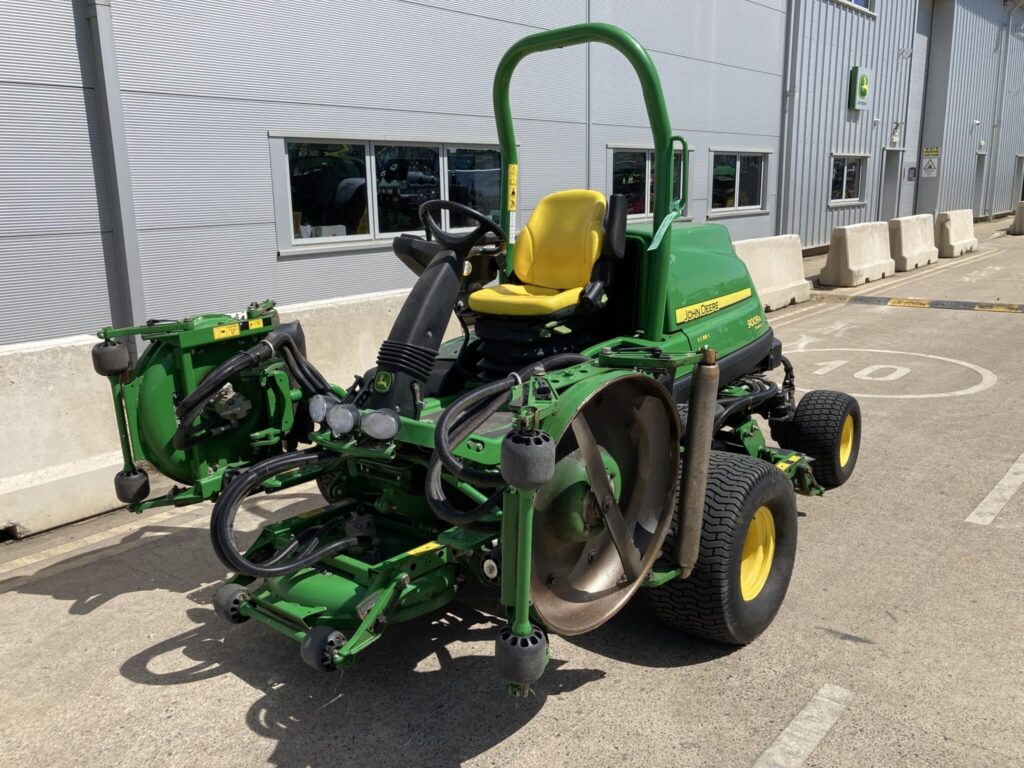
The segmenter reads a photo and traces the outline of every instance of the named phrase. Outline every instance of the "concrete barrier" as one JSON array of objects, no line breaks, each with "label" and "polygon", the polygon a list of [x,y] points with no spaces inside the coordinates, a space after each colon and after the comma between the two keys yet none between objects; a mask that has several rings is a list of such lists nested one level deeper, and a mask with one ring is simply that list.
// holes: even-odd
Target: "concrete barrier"
[{"label": "concrete barrier", "polygon": [[1017,205],[1013,222],[1009,228],[1008,232],[1012,235],[1024,235],[1024,202],[1017,203]]},{"label": "concrete barrier", "polygon": [[811,284],[804,277],[801,241],[798,235],[792,234],[773,237],[743,240],[734,242],[735,251],[747,267],[760,299],[767,311],[773,310],[809,300]]},{"label": "concrete barrier", "polygon": [[934,239],[934,227],[932,216],[927,214],[892,219],[888,222],[890,250],[897,271],[905,272],[938,260],[938,251]]},{"label": "concrete barrier", "polygon": [[970,208],[939,213],[935,223],[935,241],[941,258],[951,258],[976,250],[978,243],[974,231],[973,212]]},{"label": "concrete barrier", "polygon": [[890,255],[888,228],[886,222],[866,222],[833,229],[826,263],[819,276],[820,285],[851,287],[892,275],[895,271],[895,264]]},{"label": "concrete barrier", "polygon": [[[5,446],[4,461],[0,463],[0,530],[19,538],[124,506],[114,496],[112,479],[121,464],[109,384],[92,370],[90,349],[97,339],[88,335],[45,342],[0,346],[0,414],[0,445]],[[307,338],[307,351],[311,359],[330,381],[348,387],[354,375],[374,365],[380,342],[385,338],[408,292],[398,291],[280,307],[283,320],[301,319]],[[150,473],[154,493],[164,492],[170,484]],[[462,332],[454,319],[445,337],[450,338]]]}]

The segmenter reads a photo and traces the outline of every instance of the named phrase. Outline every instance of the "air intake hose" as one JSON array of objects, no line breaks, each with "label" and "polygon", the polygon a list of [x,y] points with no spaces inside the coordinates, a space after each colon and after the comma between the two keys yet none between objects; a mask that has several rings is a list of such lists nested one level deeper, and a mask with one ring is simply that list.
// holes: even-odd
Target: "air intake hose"
[{"label": "air intake hose", "polygon": [[383,343],[378,354],[376,375],[370,385],[371,392],[367,407],[373,409],[392,408],[404,416],[414,418],[418,416],[418,403],[414,387],[422,388],[429,378],[460,289],[462,277],[462,263],[450,249],[440,252],[434,257],[418,279],[400,311],[388,337]]}]

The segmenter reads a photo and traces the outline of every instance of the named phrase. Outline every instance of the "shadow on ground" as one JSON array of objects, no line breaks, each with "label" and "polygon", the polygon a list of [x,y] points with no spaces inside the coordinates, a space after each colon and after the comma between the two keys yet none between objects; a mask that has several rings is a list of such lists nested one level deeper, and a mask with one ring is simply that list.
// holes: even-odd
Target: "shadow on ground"
[{"label": "shadow on ground", "polygon": [[[84,616],[122,594],[161,589],[186,595],[201,586],[226,577],[225,568],[217,559],[210,545],[208,526],[182,527],[153,524],[139,528],[108,546],[93,550],[62,560],[27,577],[17,577],[0,582],[0,590],[52,596],[56,599],[70,602],[69,613]],[[304,512],[323,500],[318,494],[284,493],[269,497],[256,497],[246,502],[243,513],[251,518],[253,527]],[[240,537],[241,544],[254,537],[254,533]]]},{"label": "shadow on ground", "polygon": [[[496,746],[529,722],[544,706],[549,696],[564,694],[605,676],[599,669],[564,669],[564,662],[554,658],[532,697],[509,700],[496,674],[491,648],[499,620],[459,601],[436,615],[393,627],[344,674],[315,672],[300,663],[297,644],[251,623],[240,626],[226,626],[208,609],[193,608],[187,612],[197,627],[159,643],[126,660],[120,672],[138,684],[188,686],[225,674],[237,676],[263,694],[249,707],[244,723],[257,735],[277,742],[269,763],[289,767],[347,762],[354,765],[405,766],[419,765],[456,766]],[[154,670],[164,667],[163,655],[180,665],[182,656],[192,664],[165,674]],[[483,642],[482,653],[459,654],[459,644]]]},{"label": "shadow on ground", "polygon": [[[213,554],[206,526],[187,528],[151,525],[133,532],[114,545],[71,558],[25,578],[9,581],[1,587],[69,602],[70,615],[86,615],[119,596],[158,589],[182,594],[181,609],[195,625],[191,629],[159,641],[121,663],[123,677],[142,686],[179,686],[183,700],[217,702],[225,689],[210,688],[213,679],[232,675],[257,691],[232,707],[232,712],[210,715],[228,725],[235,709],[248,708],[243,722],[254,734],[275,742],[270,764],[287,767],[348,762],[357,765],[458,765],[500,745],[537,715],[550,697],[570,693],[605,676],[599,657],[583,661],[598,668],[569,668],[563,652],[570,643],[599,656],[651,667],[689,666],[721,657],[731,649],[691,640],[659,624],[641,605],[633,604],[597,631],[573,638],[553,638],[551,662],[530,698],[510,699],[497,675],[492,644],[501,623],[494,591],[477,586],[464,590],[459,600],[434,615],[390,628],[344,675],[317,673],[300,662],[298,644],[253,622],[238,626],[224,624],[208,606],[224,569]],[[250,512],[262,518],[289,513],[289,509],[270,511],[254,505]],[[494,755],[498,762],[515,762],[515,755]],[[140,625],[129,616],[122,617],[128,627]],[[299,498],[289,508],[307,502]]]}]

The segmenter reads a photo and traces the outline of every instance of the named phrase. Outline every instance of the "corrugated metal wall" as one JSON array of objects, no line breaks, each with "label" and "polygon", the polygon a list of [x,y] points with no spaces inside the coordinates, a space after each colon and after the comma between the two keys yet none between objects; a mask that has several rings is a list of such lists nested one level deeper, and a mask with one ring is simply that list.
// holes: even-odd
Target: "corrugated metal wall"
[{"label": "corrugated metal wall", "polygon": [[1024,162],[1024,6],[1014,14],[1008,50],[1005,91],[1000,138],[1001,146],[999,151],[997,175],[993,192],[993,214],[1014,210],[1018,202],[1024,200],[1022,193]]},{"label": "corrugated metal wall", "polygon": [[[877,217],[883,158],[895,122],[905,122],[903,168],[917,163],[917,108],[928,34],[947,23],[949,52],[932,52],[929,79],[951,77],[950,91],[926,102],[924,146],[943,144],[942,207],[962,207],[970,196],[977,137],[964,129],[974,118],[991,127],[993,98],[977,67],[992,58],[1002,7],[1000,0],[935,0],[936,25],[918,19],[918,0],[879,0],[877,18],[834,0],[793,0],[797,13],[792,147],[783,170],[780,134],[787,0],[643,0],[625,5],[607,0],[524,0],[485,7],[468,0],[312,0],[300,4],[138,0],[114,0],[113,13],[147,309],[152,316],[173,317],[200,310],[235,310],[257,297],[293,302],[407,287],[413,278],[383,244],[325,254],[279,257],[269,133],[345,138],[495,143],[490,88],[496,62],[511,43],[532,31],[591,20],[623,25],[648,47],[660,69],[673,125],[692,145],[689,214],[698,221],[707,219],[712,149],[768,153],[765,211],[722,219],[737,239],[796,230],[810,246],[828,241],[832,227]],[[111,241],[103,186],[86,28],[71,10],[81,3],[23,0],[0,13],[0,297],[17,321],[0,328],[0,344],[90,331],[110,320],[103,253]],[[540,197],[554,189],[587,185],[607,191],[609,148],[651,145],[640,90],[630,69],[610,50],[599,46],[556,51],[526,59],[512,85],[521,154],[520,224]],[[1024,153],[1024,40],[1012,38],[997,194],[1009,202],[1017,153]],[[832,152],[869,154],[862,205],[836,208],[828,205]],[[846,108],[849,70],[856,64],[874,70],[871,110],[855,114]],[[906,213],[916,187],[903,175],[899,208]],[[777,179],[785,170],[784,200],[776,200]]]},{"label": "corrugated metal wall", "polygon": [[[727,226],[735,239],[774,235],[785,36],[785,0],[757,3],[744,0],[691,0],[672,4],[670,16],[664,2],[631,3],[628,18],[623,18],[623,5],[612,0],[594,0],[591,5],[592,20],[621,24],[649,50],[660,73],[673,129],[688,140],[691,152],[689,215],[696,221],[704,221],[708,215],[712,149],[768,153],[765,212],[713,219]],[[641,91],[615,51],[601,46],[592,46],[591,145],[592,184],[604,189],[610,147],[651,144]]]},{"label": "corrugated metal wall", "polygon": [[[924,145],[942,147],[939,174],[936,179],[921,179],[918,208],[921,213],[972,207],[979,216],[989,212],[1000,213],[1011,209],[1018,154],[1024,152],[1024,40],[1011,34],[1009,43],[1002,130],[996,131],[999,76],[1006,38],[1004,25],[1008,8],[999,0],[940,0],[936,5],[935,21],[933,25],[932,64],[927,94],[928,103],[924,132]],[[1024,20],[1024,12],[1018,11],[1015,17],[1017,29]],[[992,206],[987,198],[995,172]],[[997,152],[994,142],[998,135],[1000,145]]]},{"label": "corrugated metal wall", "polygon": [[108,323],[110,317],[103,250],[109,246],[110,222],[95,152],[99,150],[92,72],[82,49],[89,45],[84,20],[75,16],[70,2],[26,0],[5,4],[0,14],[0,301],[7,319],[0,327],[0,344],[91,332]]},{"label": "corrugated metal wall", "polygon": [[[368,250],[303,257],[278,257],[267,131],[340,137],[496,141],[491,105],[491,82],[498,60],[511,43],[535,30],[586,21],[587,1],[553,3],[536,0],[486,7],[468,2],[379,2],[370,9],[362,2],[306,2],[299,11],[247,2],[159,2],[143,0],[113,6],[148,312],[166,317],[211,308],[231,309],[268,295],[287,303],[409,286],[413,277],[388,250]],[[783,55],[784,1],[689,0],[668,10],[663,2],[650,0],[629,6],[595,1],[589,17],[623,25],[651,47],[664,80],[674,123],[694,145],[694,214],[704,216],[708,146],[777,150],[780,76]],[[520,224],[540,197],[557,189],[587,185],[587,50],[572,48],[527,58],[517,71],[511,95],[520,145]],[[597,45],[591,55],[591,187],[606,189],[606,146],[650,141],[639,87],[631,70],[618,55]],[[732,221],[737,237],[772,233],[773,223],[769,215]]]},{"label": "corrugated metal wall", "polygon": [[[786,214],[782,231],[800,233],[805,248],[829,242],[833,227],[877,219],[878,212],[883,150],[892,146],[890,142],[894,122],[905,123],[918,4],[917,0],[887,0],[878,3],[878,16],[829,0],[799,0],[796,41],[794,49],[796,102],[792,114],[792,150],[786,164]],[[863,203],[853,205],[829,206],[832,154],[868,154],[863,186]],[[855,66],[869,68],[873,74],[873,91],[870,108],[859,112],[847,109],[850,69]],[[903,129],[899,147],[907,135]]]}]

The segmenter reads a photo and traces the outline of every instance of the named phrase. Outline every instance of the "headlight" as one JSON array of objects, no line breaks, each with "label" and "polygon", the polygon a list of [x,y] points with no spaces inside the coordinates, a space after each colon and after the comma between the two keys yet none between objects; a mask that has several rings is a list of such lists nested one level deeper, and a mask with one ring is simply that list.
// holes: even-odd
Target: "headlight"
[{"label": "headlight", "polygon": [[324,422],[330,407],[338,402],[337,399],[327,397],[321,394],[316,394],[308,400],[308,412],[310,417],[313,422],[318,423]]},{"label": "headlight", "polygon": [[335,404],[328,409],[326,413],[326,422],[333,435],[338,436],[345,435],[351,432],[359,425],[360,419],[360,412],[356,406],[349,404]]},{"label": "headlight", "polygon": [[362,432],[373,439],[382,441],[392,439],[399,431],[401,424],[399,415],[393,409],[380,409],[367,414],[362,420]]}]

